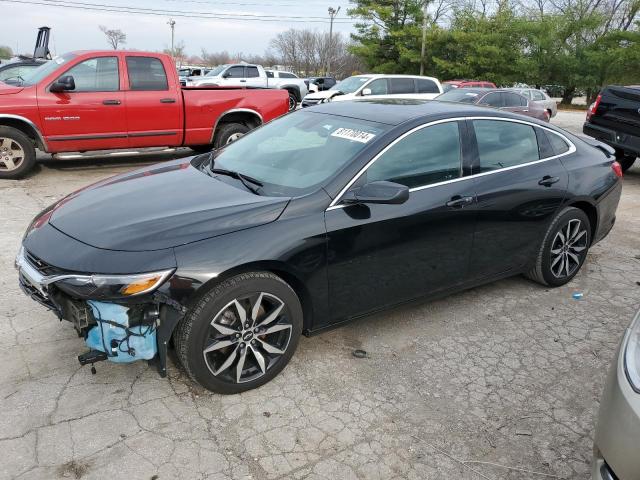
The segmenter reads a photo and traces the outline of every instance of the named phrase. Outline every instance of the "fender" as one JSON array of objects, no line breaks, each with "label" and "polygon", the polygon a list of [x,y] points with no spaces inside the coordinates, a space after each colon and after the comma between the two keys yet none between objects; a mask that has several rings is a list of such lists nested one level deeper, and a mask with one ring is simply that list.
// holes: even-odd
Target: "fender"
[{"label": "fender", "polygon": [[213,127],[210,142],[212,145],[214,140],[216,131],[219,123],[229,114],[238,113],[248,113],[254,115],[259,121],[259,123],[261,126],[264,122],[262,115],[256,111],[251,109],[245,108],[235,108],[226,111],[221,114],[216,120]]},{"label": "fender", "polygon": [[[49,151],[44,137],[34,122],[25,117],[17,115],[11,114],[0,114],[0,125],[3,119],[7,119],[16,121],[22,123],[28,127],[32,132],[24,132],[32,134],[29,136],[34,136],[39,148],[43,149],[45,151]],[[13,125],[7,125],[10,126],[15,126]]]}]

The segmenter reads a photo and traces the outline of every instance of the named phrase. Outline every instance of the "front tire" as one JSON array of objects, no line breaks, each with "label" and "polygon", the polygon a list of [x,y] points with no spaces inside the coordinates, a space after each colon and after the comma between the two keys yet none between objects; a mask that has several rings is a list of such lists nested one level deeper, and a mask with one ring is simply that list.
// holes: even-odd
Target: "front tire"
[{"label": "front tire", "polygon": [[545,235],[537,255],[534,267],[526,273],[527,277],[545,286],[557,287],[564,285],[573,279],[584,263],[591,243],[591,227],[589,219],[585,212],[575,207],[567,207],[560,212],[551,223]]},{"label": "front tire", "polygon": [[30,138],[21,131],[12,127],[0,126],[0,179],[19,179],[32,169],[36,162],[36,156],[34,144]]},{"label": "front tire", "polygon": [[216,393],[233,394],[256,388],[270,381],[286,366],[296,349],[302,329],[303,321],[302,307],[296,294],[290,286],[279,277],[268,272],[249,272],[232,277],[213,287],[195,306],[179,324],[174,334],[177,356],[190,377],[204,387]]}]

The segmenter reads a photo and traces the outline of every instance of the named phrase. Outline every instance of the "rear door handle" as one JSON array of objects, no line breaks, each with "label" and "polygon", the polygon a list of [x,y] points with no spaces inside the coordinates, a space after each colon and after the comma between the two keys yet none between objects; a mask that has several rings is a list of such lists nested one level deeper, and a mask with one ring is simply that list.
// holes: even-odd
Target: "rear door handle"
[{"label": "rear door handle", "polygon": [[560,179],[559,177],[553,177],[546,175],[537,183],[542,186],[549,187],[554,184],[558,182]]},{"label": "rear door handle", "polygon": [[450,201],[446,202],[446,207],[457,208],[461,208],[472,203],[473,203],[474,197],[470,196],[463,196],[457,195],[452,197]]},{"label": "rear door handle", "polygon": [[240,82],[245,82],[248,80],[242,79],[241,78]]},{"label": "rear door handle", "polygon": [[160,100],[160,104],[161,103],[165,104],[176,103],[176,99],[172,98],[164,98]]},{"label": "rear door handle", "polygon": [[121,101],[116,99],[109,99],[107,100],[103,100],[103,105],[120,105],[121,103]]}]

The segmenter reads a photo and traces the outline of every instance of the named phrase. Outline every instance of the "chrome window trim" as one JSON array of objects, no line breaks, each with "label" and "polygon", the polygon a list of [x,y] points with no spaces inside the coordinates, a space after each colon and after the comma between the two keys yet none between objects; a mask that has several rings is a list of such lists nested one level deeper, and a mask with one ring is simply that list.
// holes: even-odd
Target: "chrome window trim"
[{"label": "chrome window trim", "polygon": [[424,128],[442,123],[463,121],[470,120],[493,120],[510,122],[523,124],[543,129],[561,137],[569,146],[569,150],[561,154],[548,157],[534,161],[512,166],[471,175],[417,187],[409,188],[410,192],[418,191],[443,185],[511,170],[548,161],[574,153],[577,149],[573,143],[565,135],[547,127],[523,120],[500,117],[482,116],[475,116],[471,117],[457,117],[433,121],[416,127],[403,134],[388,145],[364,166],[347,184],[330,204],[326,211],[343,208],[347,205],[339,203],[343,196],[348,190],[373,163],[397,143],[413,133]]}]

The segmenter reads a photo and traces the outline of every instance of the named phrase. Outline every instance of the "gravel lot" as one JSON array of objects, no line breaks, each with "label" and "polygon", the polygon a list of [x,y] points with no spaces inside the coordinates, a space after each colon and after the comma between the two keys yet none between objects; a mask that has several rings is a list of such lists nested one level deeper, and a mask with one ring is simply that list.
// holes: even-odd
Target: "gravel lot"
[{"label": "gravel lot", "polygon": [[[494,479],[588,478],[594,419],[606,371],[622,333],[640,302],[640,169],[637,165],[627,174],[616,226],[608,238],[593,248],[581,273],[566,287],[549,290],[518,277],[471,290],[437,301],[394,310],[309,339],[303,338],[291,364],[275,381],[257,390],[235,396],[213,395],[190,382],[172,361],[168,380],[159,378],[155,370],[143,363],[127,365],[97,364],[97,376],[78,366],[76,356],[86,350],[69,323],[60,324],[53,315],[26,298],[18,288],[13,262],[24,229],[39,210],[74,189],[151,160],[126,158],[104,160],[45,162],[28,180],[0,182],[0,288],[0,397],[3,412],[0,416],[0,478],[50,479],[61,478],[105,479],[114,476],[131,479],[277,479]],[[579,132],[584,113],[560,113],[553,122]],[[355,348],[367,350],[368,359],[352,357]],[[583,300],[573,300],[573,292],[584,292]]]}]

